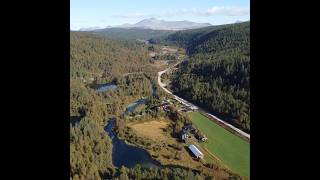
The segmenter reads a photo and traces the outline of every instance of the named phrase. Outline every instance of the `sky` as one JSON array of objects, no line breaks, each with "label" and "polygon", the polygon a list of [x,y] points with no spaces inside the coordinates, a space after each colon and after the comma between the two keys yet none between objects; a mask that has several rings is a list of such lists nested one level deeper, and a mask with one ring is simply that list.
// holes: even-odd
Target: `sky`
[{"label": "sky", "polygon": [[250,0],[70,0],[70,30],[77,30],[81,28],[96,27],[104,28],[108,26],[115,26],[127,23],[133,24],[148,18],[155,18],[170,21],[180,21],[185,20],[202,23],[210,23],[214,25],[233,23],[239,20],[244,21],[250,20]]}]

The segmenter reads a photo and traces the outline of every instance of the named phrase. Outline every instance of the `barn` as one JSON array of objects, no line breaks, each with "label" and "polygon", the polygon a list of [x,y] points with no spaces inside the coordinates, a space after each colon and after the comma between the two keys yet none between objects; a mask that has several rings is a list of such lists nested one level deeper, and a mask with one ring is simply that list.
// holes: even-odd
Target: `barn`
[{"label": "barn", "polygon": [[200,158],[203,159],[204,155],[203,154],[195,145],[191,144],[190,146],[189,144],[189,148],[192,153],[193,153],[196,158]]}]

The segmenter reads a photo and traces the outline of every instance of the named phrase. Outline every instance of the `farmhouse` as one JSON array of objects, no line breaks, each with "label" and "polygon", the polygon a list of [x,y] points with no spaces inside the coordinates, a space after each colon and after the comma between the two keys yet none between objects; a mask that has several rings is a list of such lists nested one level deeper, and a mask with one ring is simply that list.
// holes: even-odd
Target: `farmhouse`
[{"label": "farmhouse", "polygon": [[181,137],[181,141],[187,142],[186,141],[186,140],[188,137],[189,136],[187,131],[183,130],[180,132]]},{"label": "farmhouse", "polygon": [[190,145],[189,146],[189,150],[193,153],[196,158],[203,159],[204,157],[203,153],[194,145],[192,144]]},{"label": "farmhouse", "polygon": [[161,109],[165,111],[169,111],[168,106],[169,108],[170,104],[169,102],[165,102],[159,105],[155,106],[156,107],[159,109]]}]

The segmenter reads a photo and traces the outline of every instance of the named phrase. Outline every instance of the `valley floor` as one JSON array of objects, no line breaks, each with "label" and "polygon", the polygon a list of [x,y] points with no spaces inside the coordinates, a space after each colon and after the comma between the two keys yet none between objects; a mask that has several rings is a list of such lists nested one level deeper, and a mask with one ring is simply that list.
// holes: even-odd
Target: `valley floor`
[{"label": "valley floor", "polygon": [[[204,143],[198,143],[195,141],[192,142],[200,146],[200,149],[204,152],[205,156],[205,160],[209,162],[222,163],[226,167],[232,171],[241,175],[246,178],[250,178],[250,135],[209,113],[201,109],[195,105],[175,95],[169,90],[166,88],[166,84],[162,82],[161,76],[171,70],[183,61],[179,61],[179,62],[172,66],[162,71],[158,72],[158,83],[161,88],[167,93],[171,95],[181,104],[196,112],[189,113],[190,119],[191,117],[193,123],[209,138],[208,142]],[[202,115],[200,112],[204,113],[206,116]]]}]

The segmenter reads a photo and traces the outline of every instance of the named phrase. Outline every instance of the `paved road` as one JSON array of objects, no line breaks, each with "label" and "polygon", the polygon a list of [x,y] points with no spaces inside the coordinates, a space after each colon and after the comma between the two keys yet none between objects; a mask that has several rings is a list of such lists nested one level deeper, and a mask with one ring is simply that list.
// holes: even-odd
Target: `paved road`
[{"label": "paved road", "polygon": [[166,92],[174,96],[175,99],[179,102],[185,105],[190,107],[192,109],[196,110],[200,110],[221,123],[230,128],[242,136],[243,136],[249,139],[250,141],[250,134],[246,133],[243,131],[224,121],[220,119],[214,115],[202,109],[200,109],[195,105],[191,103],[186,100],[175,95],[170,91],[166,88],[165,89],[166,84],[162,83],[161,79],[161,75],[172,69],[172,68],[176,66],[182,62],[184,61],[180,61],[174,65],[162,71],[158,72],[158,83],[161,88]]}]

